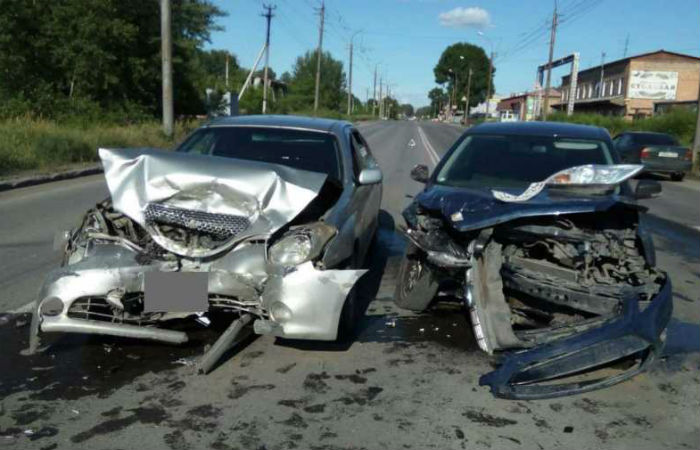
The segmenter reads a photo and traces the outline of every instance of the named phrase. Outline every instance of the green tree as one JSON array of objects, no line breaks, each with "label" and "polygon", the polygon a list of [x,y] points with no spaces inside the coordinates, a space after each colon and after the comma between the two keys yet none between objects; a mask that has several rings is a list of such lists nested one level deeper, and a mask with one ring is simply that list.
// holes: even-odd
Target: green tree
[{"label": "green tree", "polygon": [[[447,83],[448,96],[453,94],[453,86],[457,103],[466,94],[469,69],[471,68],[472,74],[470,93],[470,103],[475,105],[485,100],[487,91],[489,63],[489,59],[483,48],[469,43],[456,43],[446,48],[441,55],[438,62],[434,68],[435,82],[441,84]],[[491,93],[496,92],[492,82]],[[492,71],[492,80],[495,73],[495,67]],[[455,78],[457,83],[454,87]]]},{"label": "green tree", "polygon": [[448,95],[443,89],[439,87],[435,87],[428,92],[428,97],[430,100],[430,107],[434,114],[440,111],[441,107],[447,103],[448,99]]},{"label": "green tree", "polygon": [[399,109],[400,109],[401,114],[402,114],[407,117],[410,117],[414,115],[414,107],[410,104],[401,104]]},{"label": "green tree", "polygon": [[430,117],[434,114],[434,109],[430,106],[422,106],[424,107],[420,107],[416,110],[415,115],[420,118],[425,117]]},{"label": "green tree", "polygon": [[[303,55],[298,57],[293,68],[289,94],[286,101],[293,111],[313,108],[314,100],[317,59],[315,51],[308,51]],[[319,107],[334,111],[341,111],[341,107],[347,104],[342,101],[346,99],[345,82],[346,78],[342,62],[334,59],[329,52],[323,52],[321,60],[321,75]]]},{"label": "green tree", "polygon": [[[31,113],[50,117],[65,113],[79,112],[79,105],[93,105],[103,111],[131,110],[135,108],[156,115],[160,109],[160,13],[158,0],[72,0],[50,1],[0,0],[0,71],[3,75],[0,84],[0,104],[22,102]],[[208,0],[173,0],[173,55],[175,108],[177,114],[201,112],[204,95],[197,87],[196,56],[212,31],[218,29],[214,21],[224,13]],[[2,114],[13,113],[6,108]]]}]

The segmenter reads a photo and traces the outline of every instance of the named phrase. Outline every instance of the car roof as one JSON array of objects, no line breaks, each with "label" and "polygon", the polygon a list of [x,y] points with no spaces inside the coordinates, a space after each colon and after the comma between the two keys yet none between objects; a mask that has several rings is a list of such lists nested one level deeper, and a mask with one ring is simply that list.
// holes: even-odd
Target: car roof
[{"label": "car roof", "polygon": [[468,134],[494,134],[507,135],[530,136],[551,136],[586,139],[609,139],[609,134],[604,128],[592,126],[558,122],[494,122],[492,123],[483,123],[473,127],[468,130]]},{"label": "car roof", "polygon": [[645,131],[627,131],[620,134],[626,134],[644,136],[669,136],[673,137],[671,134],[659,132]]},{"label": "car roof", "polygon": [[302,116],[290,115],[247,115],[243,116],[227,116],[215,118],[204,126],[247,126],[270,127],[279,127],[304,129],[327,132],[338,130],[351,125],[350,122],[339,120]]}]

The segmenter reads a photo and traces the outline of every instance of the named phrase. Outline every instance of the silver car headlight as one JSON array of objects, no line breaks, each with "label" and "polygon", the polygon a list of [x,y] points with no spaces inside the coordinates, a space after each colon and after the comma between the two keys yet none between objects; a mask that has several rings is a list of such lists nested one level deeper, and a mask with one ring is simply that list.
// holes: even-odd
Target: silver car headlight
[{"label": "silver car headlight", "polygon": [[286,266],[291,266],[298,265],[318,257],[330,239],[337,234],[337,229],[333,226],[320,221],[292,228],[268,249],[268,260],[274,264]]}]

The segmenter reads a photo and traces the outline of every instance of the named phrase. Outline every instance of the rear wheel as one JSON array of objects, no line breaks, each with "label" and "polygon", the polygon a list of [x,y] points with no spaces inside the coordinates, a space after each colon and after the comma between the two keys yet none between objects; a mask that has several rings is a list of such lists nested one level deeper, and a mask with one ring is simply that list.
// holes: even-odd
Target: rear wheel
[{"label": "rear wheel", "polygon": [[437,292],[439,285],[431,270],[420,255],[420,251],[413,243],[409,242],[399,270],[394,300],[399,307],[415,311],[424,311],[430,304]]},{"label": "rear wheel", "polygon": [[679,173],[672,173],[670,177],[671,177],[671,180],[676,181],[681,181],[684,179],[685,173],[681,172],[677,172]]}]

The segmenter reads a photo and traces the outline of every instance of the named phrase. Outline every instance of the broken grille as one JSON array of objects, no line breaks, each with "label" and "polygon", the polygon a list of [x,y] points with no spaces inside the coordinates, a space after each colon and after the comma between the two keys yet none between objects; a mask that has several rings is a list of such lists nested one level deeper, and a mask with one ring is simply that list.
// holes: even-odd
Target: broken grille
[{"label": "broken grille", "polygon": [[[76,319],[83,319],[134,325],[154,325],[163,313],[142,313],[143,307],[143,292],[129,293],[121,301],[124,305],[124,310],[116,308],[108,303],[104,296],[90,296],[77,298],[71,305],[67,313],[68,317]],[[212,295],[208,299],[210,311],[234,311],[251,313],[263,317],[268,317],[267,311],[260,307],[259,303],[254,301],[244,301],[231,296]]]},{"label": "broken grille", "polygon": [[162,224],[178,226],[204,233],[210,234],[220,239],[230,239],[245,231],[251,225],[247,217],[241,216],[209,213],[200,211],[195,211],[157,204],[149,204],[146,209],[145,216],[147,223],[152,225],[157,224]]}]

